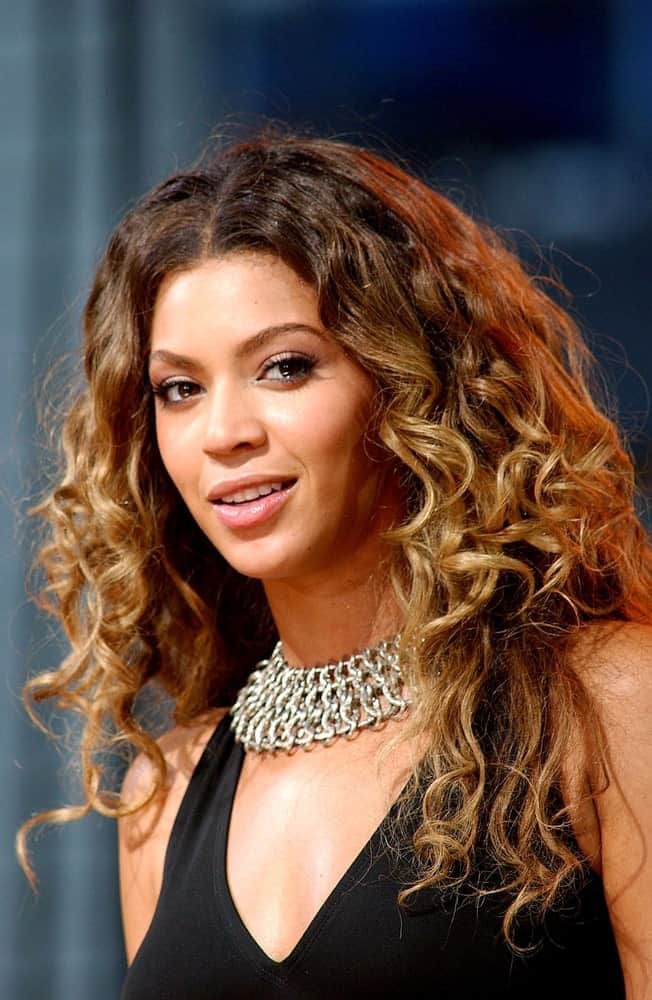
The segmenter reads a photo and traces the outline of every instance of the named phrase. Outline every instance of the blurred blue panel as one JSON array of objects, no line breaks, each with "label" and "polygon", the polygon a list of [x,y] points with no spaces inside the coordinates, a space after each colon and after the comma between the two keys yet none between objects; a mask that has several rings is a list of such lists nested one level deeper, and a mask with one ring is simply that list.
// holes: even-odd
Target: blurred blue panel
[{"label": "blurred blue panel", "polygon": [[[263,10],[228,11],[219,15],[215,36],[222,50],[242,53],[248,74],[255,65],[256,88],[265,111],[278,112],[292,120],[332,121],[336,108],[348,109],[358,115],[373,114],[384,100],[382,127],[400,141],[417,142],[422,149],[440,145],[443,138],[474,136],[477,141],[510,142],[516,133],[523,138],[600,137],[609,128],[608,71],[609,6],[606,0],[565,3],[560,0],[476,4],[450,0],[431,4],[410,2],[369,6],[353,3],[292,5]],[[242,95],[237,65],[227,85],[229,102],[237,105]]]}]

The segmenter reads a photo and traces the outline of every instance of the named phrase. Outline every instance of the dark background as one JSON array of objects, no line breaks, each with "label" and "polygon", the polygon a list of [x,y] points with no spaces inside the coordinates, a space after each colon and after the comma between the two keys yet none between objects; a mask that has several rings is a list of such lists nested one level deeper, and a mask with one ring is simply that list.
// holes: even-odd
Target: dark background
[{"label": "dark background", "polygon": [[601,359],[636,456],[642,485],[649,490],[651,422],[645,383],[652,384],[652,362],[647,301],[652,243],[652,7],[648,0],[176,0],[24,0],[19,4],[0,2],[0,210],[0,333],[6,378],[0,397],[0,532],[5,565],[0,584],[0,612],[5,684],[0,735],[4,806],[1,811],[0,990],[2,997],[113,1000],[124,971],[116,887],[114,827],[97,817],[43,834],[33,846],[42,889],[34,900],[14,860],[11,842],[16,825],[34,810],[75,796],[76,778],[67,755],[58,754],[24,721],[17,695],[27,673],[55,662],[62,645],[46,622],[31,611],[23,587],[31,544],[22,514],[42,479],[44,456],[35,443],[35,385],[54,360],[77,344],[79,312],[101,247],[114,224],[138,193],[196,155],[209,134],[269,118],[395,152],[475,215],[503,228],[531,259],[543,256],[574,292],[574,308]]}]

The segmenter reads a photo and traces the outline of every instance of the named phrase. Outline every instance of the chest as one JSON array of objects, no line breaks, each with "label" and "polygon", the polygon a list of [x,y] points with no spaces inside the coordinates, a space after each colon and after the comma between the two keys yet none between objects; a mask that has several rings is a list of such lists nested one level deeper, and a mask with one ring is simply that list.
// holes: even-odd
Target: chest
[{"label": "chest", "polygon": [[[168,848],[162,890],[152,924],[129,971],[122,1000],[174,1000],[179,997],[207,1000],[242,997],[325,998],[352,996],[402,996],[408,982],[410,996],[460,1000],[475,998],[545,1000],[589,995],[624,998],[622,977],[600,883],[591,875],[585,887],[547,920],[539,951],[520,959],[507,949],[500,932],[505,903],[498,898],[447,900],[432,890],[406,911],[396,904],[401,885],[394,861],[380,836],[374,833],[315,914],[300,911],[311,923],[302,931],[299,918],[291,934],[280,887],[285,886],[290,913],[308,883],[265,882],[269,868],[291,869],[281,838],[303,831],[308,841],[312,823],[339,805],[354,815],[370,816],[366,791],[351,757],[337,782],[316,769],[294,788],[273,782],[255,785],[255,771],[222,730],[197,769],[181,806]],[[269,792],[255,812],[241,808],[240,819],[250,821],[257,837],[232,838],[246,788]],[[265,939],[257,924],[248,929],[245,921],[260,910],[273,926],[273,914],[264,896],[269,888],[285,933]],[[345,811],[327,828],[336,833],[356,828]],[[262,880],[245,907],[241,893],[251,870],[251,886]],[[310,875],[308,864],[298,864],[295,877]],[[283,853],[286,862],[277,866],[271,845]],[[286,804],[279,817],[269,819],[277,802]],[[238,845],[229,867],[226,855]],[[307,800],[304,811],[290,806]],[[226,879],[230,866],[232,885]]]},{"label": "chest", "polygon": [[232,900],[247,930],[265,953],[278,962],[290,954],[374,835],[407,781],[414,752],[408,743],[387,750],[385,738],[370,733],[353,743],[343,742],[308,753],[274,756],[245,755],[235,792],[229,824],[226,853],[226,877]]}]

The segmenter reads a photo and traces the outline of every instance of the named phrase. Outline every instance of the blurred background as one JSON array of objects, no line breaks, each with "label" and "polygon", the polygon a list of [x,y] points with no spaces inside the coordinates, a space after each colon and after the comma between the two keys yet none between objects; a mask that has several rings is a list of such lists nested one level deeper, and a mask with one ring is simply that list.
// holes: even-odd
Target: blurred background
[{"label": "blurred background", "polygon": [[15,862],[11,841],[17,824],[31,813],[75,795],[70,763],[27,723],[18,698],[26,674],[55,663],[62,643],[29,607],[24,583],[31,545],[23,513],[39,485],[44,459],[36,444],[35,408],[38,381],[60,355],[78,344],[79,313],[102,245],[125,209],[150,185],[197,156],[210,132],[271,118],[398,154],[467,209],[505,230],[529,257],[541,253],[574,293],[573,307],[603,361],[637,460],[643,489],[650,487],[650,417],[646,384],[652,384],[652,351],[648,313],[652,243],[652,5],[646,0],[118,0],[1,0],[0,5],[0,173],[0,341],[7,378],[0,393],[0,529],[4,567],[0,582],[0,627],[5,689],[0,708],[0,763],[3,792],[0,915],[0,993],[3,998],[113,1000],[119,993],[124,968],[116,884],[114,825],[96,817],[42,834],[33,846],[41,891],[34,898]]}]

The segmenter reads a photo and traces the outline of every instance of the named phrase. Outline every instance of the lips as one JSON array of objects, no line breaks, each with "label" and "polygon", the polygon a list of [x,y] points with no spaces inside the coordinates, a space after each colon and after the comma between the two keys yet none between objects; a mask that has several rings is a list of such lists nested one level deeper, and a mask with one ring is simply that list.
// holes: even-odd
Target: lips
[{"label": "lips", "polygon": [[233,528],[246,528],[255,527],[271,519],[285,504],[291,495],[297,480],[277,480],[240,482],[225,484],[213,489],[208,496],[216,516],[223,524]]},{"label": "lips", "polygon": [[239,504],[248,502],[281,490],[284,486],[284,482],[276,482],[249,487],[223,497],[216,502],[220,503]]}]

